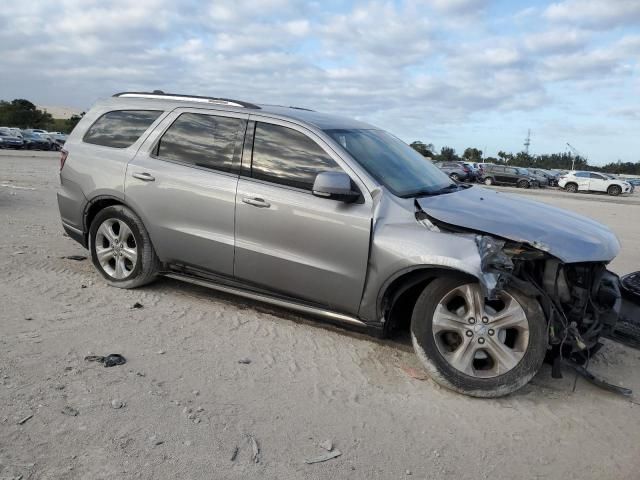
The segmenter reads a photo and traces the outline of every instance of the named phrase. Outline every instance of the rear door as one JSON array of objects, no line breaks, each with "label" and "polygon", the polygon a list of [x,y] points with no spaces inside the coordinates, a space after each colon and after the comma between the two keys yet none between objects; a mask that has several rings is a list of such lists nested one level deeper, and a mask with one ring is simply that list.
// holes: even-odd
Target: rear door
[{"label": "rear door", "polygon": [[[367,267],[372,213],[372,200],[366,188],[338,155],[317,135],[303,127],[284,121],[256,116],[253,148],[244,148],[242,175],[239,179],[236,206],[236,233],[235,274],[236,278],[282,294],[350,314],[357,313],[363,289]],[[316,174],[325,171],[344,171],[351,177],[354,184],[362,193],[362,202],[350,203],[312,196],[312,186]]]},{"label": "rear door", "polygon": [[125,198],[142,218],[161,261],[181,264],[228,276],[233,276],[235,196],[239,174],[241,149],[248,115],[189,108],[175,110],[161,123],[147,139],[128,166],[125,184]]},{"label": "rear door", "polygon": [[588,191],[590,188],[590,173],[588,172],[576,172],[575,174],[575,178],[576,182],[578,185],[578,190],[583,191]]},{"label": "rear door", "polygon": [[493,166],[492,168],[491,166],[490,174],[494,176],[495,181],[498,183],[505,183],[505,167],[499,166]]}]

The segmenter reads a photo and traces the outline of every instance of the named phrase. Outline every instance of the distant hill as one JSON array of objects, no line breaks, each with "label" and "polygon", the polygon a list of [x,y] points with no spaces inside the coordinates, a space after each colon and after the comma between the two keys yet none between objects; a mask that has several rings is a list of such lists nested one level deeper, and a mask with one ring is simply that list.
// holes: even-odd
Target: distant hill
[{"label": "distant hill", "polygon": [[68,119],[75,115],[80,115],[82,112],[82,110],[76,108],[60,106],[53,106],[37,105],[38,109],[45,111],[51,114],[53,118],[58,119]]}]

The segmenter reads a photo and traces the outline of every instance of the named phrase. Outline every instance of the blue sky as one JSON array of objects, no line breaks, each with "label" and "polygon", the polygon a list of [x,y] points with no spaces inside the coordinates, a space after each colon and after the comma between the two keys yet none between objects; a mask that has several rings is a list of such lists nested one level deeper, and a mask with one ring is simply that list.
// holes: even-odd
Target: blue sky
[{"label": "blue sky", "polygon": [[557,2],[465,0],[354,1],[244,0],[225,1],[173,0],[34,0],[30,2],[9,2],[0,9],[0,43],[2,51],[0,99],[27,98],[38,104],[88,108],[96,99],[124,90],[162,89],[166,91],[237,98],[250,101],[296,105],[352,116],[385,128],[407,141],[420,140],[439,147],[451,146],[461,153],[468,146],[475,146],[494,156],[499,150],[520,152],[527,130],[531,128],[531,153],[564,152],[568,141],[595,163],[640,160],[640,0],[561,0]]}]

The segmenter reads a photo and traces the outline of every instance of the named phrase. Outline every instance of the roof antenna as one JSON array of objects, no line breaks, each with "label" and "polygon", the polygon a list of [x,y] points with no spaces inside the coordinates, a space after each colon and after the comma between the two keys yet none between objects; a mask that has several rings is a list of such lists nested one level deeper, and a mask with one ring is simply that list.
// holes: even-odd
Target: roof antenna
[{"label": "roof antenna", "polygon": [[151,93],[156,94],[164,94],[164,91],[160,90],[153,90],[153,92]]}]

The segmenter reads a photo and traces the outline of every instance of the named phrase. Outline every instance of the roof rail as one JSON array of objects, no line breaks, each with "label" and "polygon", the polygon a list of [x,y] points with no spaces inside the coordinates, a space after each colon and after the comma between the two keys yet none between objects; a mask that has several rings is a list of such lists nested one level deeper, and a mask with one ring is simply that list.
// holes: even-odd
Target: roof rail
[{"label": "roof rail", "polygon": [[247,102],[223,98],[188,95],[165,93],[160,90],[155,90],[152,92],[122,92],[114,94],[113,97],[128,98],[150,98],[185,101],[205,103],[255,109],[260,109],[260,106]]}]

